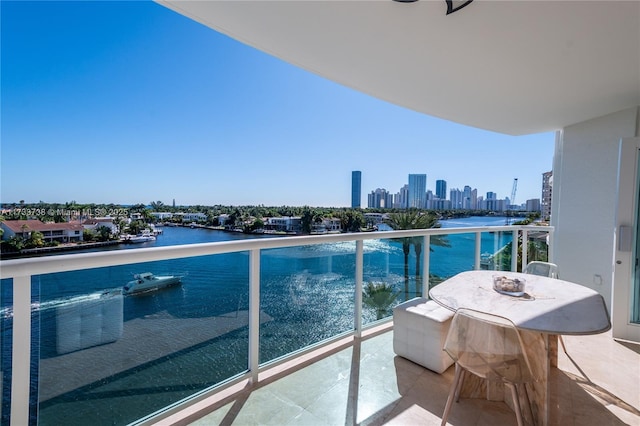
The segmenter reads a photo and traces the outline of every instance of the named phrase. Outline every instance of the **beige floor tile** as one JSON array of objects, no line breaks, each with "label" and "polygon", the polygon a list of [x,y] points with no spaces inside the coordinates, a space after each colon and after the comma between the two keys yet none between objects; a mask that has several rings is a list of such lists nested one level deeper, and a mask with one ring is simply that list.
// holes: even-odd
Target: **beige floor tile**
[{"label": "beige floor tile", "polygon": [[[196,426],[223,425],[298,425],[308,426],[357,425],[366,426],[389,425],[439,425],[453,375],[453,367],[442,374],[437,374],[394,354],[392,348],[392,332],[387,332],[340,350],[302,368],[294,368],[291,373],[276,376],[234,401],[223,405],[191,424]],[[640,346],[619,343],[613,340],[610,333],[594,336],[564,336],[569,355],[559,352],[559,369],[553,369],[550,385],[550,425],[575,426],[640,425]],[[516,425],[516,416],[504,402],[495,402],[478,399],[463,399],[453,405],[448,424],[458,426],[475,426]]]}]

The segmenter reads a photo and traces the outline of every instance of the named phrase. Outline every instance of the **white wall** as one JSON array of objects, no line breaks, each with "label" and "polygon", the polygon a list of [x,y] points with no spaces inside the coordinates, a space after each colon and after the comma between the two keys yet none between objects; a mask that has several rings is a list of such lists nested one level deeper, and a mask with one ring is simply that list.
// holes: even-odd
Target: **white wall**
[{"label": "white wall", "polygon": [[638,129],[638,108],[633,108],[567,127],[557,134],[553,170],[554,176],[551,223],[557,230],[554,234],[554,260],[559,266],[560,278],[587,286],[602,294],[610,310],[611,306],[615,222],[616,221],[618,160],[620,138],[636,136]]}]

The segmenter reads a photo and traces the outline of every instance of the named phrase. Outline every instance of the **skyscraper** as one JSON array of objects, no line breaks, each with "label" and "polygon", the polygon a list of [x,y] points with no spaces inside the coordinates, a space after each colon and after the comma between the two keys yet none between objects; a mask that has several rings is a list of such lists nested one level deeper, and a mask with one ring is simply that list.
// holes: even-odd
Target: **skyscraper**
[{"label": "skyscraper", "polygon": [[447,184],[445,180],[437,180],[436,183],[436,197],[440,199],[445,200],[447,197],[447,192],[446,194],[447,188]]},{"label": "skyscraper", "polygon": [[394,199],[393,207],[396,208],[406,209],[408,206],[408,186],[406,183],[395,196]]},{"label": "skyscraper", "polygon": [[426,186],[427,174],[409,174],[408,178],[409,178],[408,185],[409,191],[408,208],[425,208]]},{"label": "skyscraper", "polygon": [[376,188],[376,190],[371,192],[368,196],[368,201],[367,208],[391,208],[393,205],[393,196],[385,189]]},{"label": "skyscraper", "polygon": [[361,171],[352,171],[352,181],[351,208],[361,208]]}]

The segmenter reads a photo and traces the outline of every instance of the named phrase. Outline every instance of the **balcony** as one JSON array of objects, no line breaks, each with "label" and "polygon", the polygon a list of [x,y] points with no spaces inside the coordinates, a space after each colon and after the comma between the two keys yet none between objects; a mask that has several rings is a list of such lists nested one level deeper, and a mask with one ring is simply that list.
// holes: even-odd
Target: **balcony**
[{"label": "balcony", "polygon": [[[3,334],[2,338],[3,424],[144,424],[198,421],[216,423],[318,423],[332,423],[336,418],[316,417],[338,412],[337,423],[405,423],[415,416],[433,423],[441,413],[452,371],[439,376],[393,355],[390,344],[392,323],[389,316],[381,320],[361,302],[363,282],[382,281],[395,285],[400,301],[425,291],[439,280],[465,270],[484,267],[516,269],[519,254],[525,263],[534,245],[521,243],[540,233],[553,233],[553,227],[502,227],[460,228],[258,239],[2,261]],[[623,365],[638,369],[638,353],[604,335],[567,340],[577,371],[563,360],[556,394],[565,396],[564,388],[594,390],[622,423],[638,417],[638,384],[619,384],[611,374],[599,375],[603,365]],[[148,295],[124,297],[118,290],[133,271],[182,271],[186,272],[183,285]],[[474,401],[456,406],[450,421],[461,423],[466,415],[477,415],[479,403],[490,420],[514,421],[505,404]],[[422,245],[421,255],[410,255],[410,288],[404,289],[401,239],[418,237]],[[576,414],[563,409],[557,412],[579,420],[586,401],[571,399]],[[593,373],[578,356],[585,349],[590,360],[595,352],[599,361]],[[420,280],[413,265],[417,259],[432,274]],[[446,234],[451,248],[431,245]],[[617,353],[622,350],[627,358],[620,362]],[[320,409],[323,403],[337,409]]]}]

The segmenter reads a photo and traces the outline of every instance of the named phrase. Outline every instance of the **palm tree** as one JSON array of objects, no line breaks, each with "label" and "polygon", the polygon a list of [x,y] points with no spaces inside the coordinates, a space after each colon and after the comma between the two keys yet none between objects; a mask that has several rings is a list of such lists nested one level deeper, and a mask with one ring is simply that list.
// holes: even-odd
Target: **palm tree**
[{"label": "palm tree", "polygon": [[164,203],[161,201],[152,201],[150,204],[151,208],[155,211],[161,211],[164,206]]},{"label": "palm tree", "polygon": [[[412,242],[416,256],[416,296],[420,298],[422,288],[421,265],[423,237],[413,237]],[[427,213],[425,214],[421,214],[416,218],[415,229],[423,229],[440,228],[441,226],[435,214],[431,213]],[[431,246],[451,247],[446,236],[440,235],[434,235],[430,237],[430,251],[434,251]]]},{"label": "palm tree", "polygon": [[[408,211],[410,212],[395,213],[388,216],[387,224],[394,230],[403,230],[412,229],[412,225],[415,220],[416,212],[414,211]],[[406,301],[409,297],[409,258],[411,243],[411,238],[407,237],[397,239],[392,240],[401,242],[404,256],[404,295]]]},{"label": "palm tree", "polygon": [[[436,216],[430,213],[422,213],[417,210],[412,210],[404,212],[390,214],[387,223],[392,229],[397,230],[422,229],[436,228],[441,227]],[[422,282],[421,273],[421,258],[423,237],[404,237],[396,240],[402,243],[404,258],[404,268],[405,300],[409,299],[409,257],[411,244],[416,252],[416,287],[415,296],[421,295]],[[429,244],[445,247],[450,247],[446,236],[432,236]]]},{"label": "palm tree", "polygon": [[149,210],[145,208],[145,209],[141,211],[141,216],[145,223],[149,223],[153,221],[154,217]]},{"label": "palm tree", "polygon": [[400,292],[395,292],[391,285],[384,283],[375,283],[369,282],[363,290],[363,304],[375,310],[376,314],[376,319],[379,320],[385,316],[393,305],[399,293]]}]

